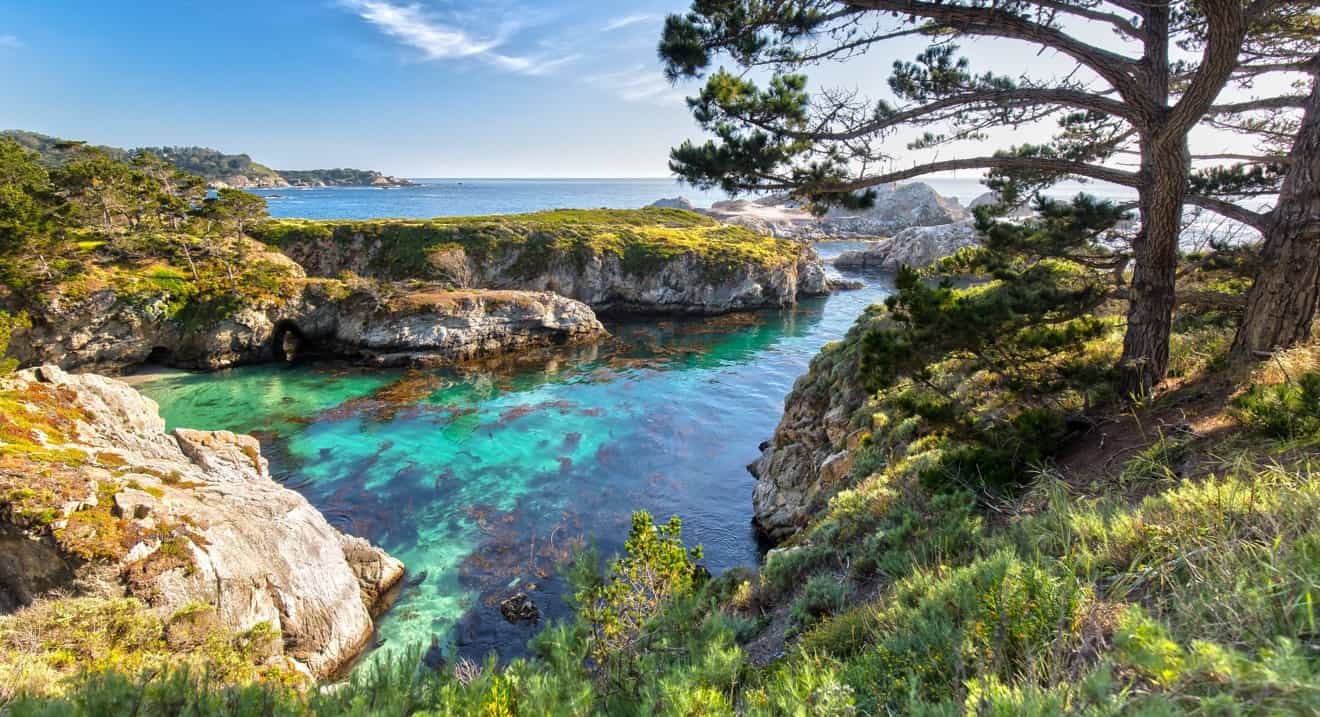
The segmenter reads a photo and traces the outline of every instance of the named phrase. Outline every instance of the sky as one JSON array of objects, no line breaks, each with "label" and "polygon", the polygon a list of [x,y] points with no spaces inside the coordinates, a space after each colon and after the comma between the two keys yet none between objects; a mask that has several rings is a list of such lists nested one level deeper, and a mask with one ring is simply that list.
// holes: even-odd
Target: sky
[{"label": "sky", "polygon": [[[665,14],[687,9],[684,0],[611,1],[607,0],[265,0],[261,2],[0,0],[0,129],[18,128],[114,146],[201,145],[244,154],[279,170],[351,166],[411,177],[667,177],[668,148],[702,136],[683,100],[697,91],[696,82],[672,86],[664,79],[655,50]],[[816,83],[882,94],[891,62],[913,57],[925,41],[899,40],[850,63],[812,71]],[[1000,43],[980,49],[981,67],[999,72],[1068,72],[1068,63],[1024,45]],[[1005,131],[995,142],[1011,143],[1016,135]]]}]

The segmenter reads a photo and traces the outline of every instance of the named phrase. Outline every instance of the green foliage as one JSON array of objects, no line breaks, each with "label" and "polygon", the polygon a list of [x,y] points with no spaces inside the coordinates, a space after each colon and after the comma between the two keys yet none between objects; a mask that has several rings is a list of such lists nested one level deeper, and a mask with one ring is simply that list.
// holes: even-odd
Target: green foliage
[{"label": "green foliage", "polygon": [[681,522],[676,515],[666,524],[657,526],[648,512],[640,511],[633,514],[631,531],[625,545],[626,554],[612,562],[606,581],[584,584],[575,595],[582,617],[593,633],[592,657],[600,664],[632,659],[635,645],[650,621],[656,618],[669,602],[691,596],[696,587],[696,570],[693,561],[701,559],[701,548],[685,549],[681,541]]},{"label": "green foliage", "polygon": [[30,326],[30,321],[26,313],[15,315],[0,310],[0,376],[13,371],[17,366],[17,360],[10,358],[4,358],[9,348],[14,332]]},{"label": "green foliage", "polygon": [[790,614],[799,626],[808,626],[823,618],[835,615],[842,611],[848,598],[848,586],[832,575],[817,575],[809,580],[798,593],[791,607]]},{"label": "green foliage", "polygon": [[1245,393],[1234,400],[1234,405],[1241,421],[1251,429],[1266,435],[1282,439],[1312,438],[1320,434],[1320,372],[1306,372],[1293,381],[1272,385],[1254,384]]}]

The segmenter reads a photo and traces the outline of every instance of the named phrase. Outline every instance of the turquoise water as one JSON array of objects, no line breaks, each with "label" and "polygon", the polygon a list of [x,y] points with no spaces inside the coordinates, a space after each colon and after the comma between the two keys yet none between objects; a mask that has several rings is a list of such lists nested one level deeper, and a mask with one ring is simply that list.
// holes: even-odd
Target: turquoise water
[{"label": "turquoise water", "polygon": [[[159,402],[169,425],[248,432],[260,437],[277,479],[308,497],[335,525],[380,544],[407,564],[413,582],[378,626],[380,641],[388,647],[437,643],[446,653],[480,657],[493,650],[507,658],[521,653],[535,626],[507,624],[498,611],[499,599],[526,590],[549,617],[566,614],[556,567],[575,545],[594,538],[605,553],[620,549],[631,511],[644,508],[661,517],[681,515],[687,540],[704,545],[706,566],[714,572],[758,561],[758,546],[750,523],[753,480],[745,469],[779,421],[785,395],[823,343],[840,338],[863,309],[888,293],[883,278],[872,278],[866,288],[804,303],[792,310],[691,319],[611,324],[612,338],[595,345],[524,358],[516,365],[492,365],[462,370],[369,371],[330,365],[269,366],[146,379],[138,388]],[[828,255],[850,246],[837,242],[822,249]]]}]

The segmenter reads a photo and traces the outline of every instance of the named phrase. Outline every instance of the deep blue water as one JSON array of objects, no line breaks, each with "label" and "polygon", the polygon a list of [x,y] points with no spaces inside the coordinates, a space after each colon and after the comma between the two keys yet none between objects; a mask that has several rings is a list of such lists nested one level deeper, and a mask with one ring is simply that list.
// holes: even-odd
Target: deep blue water
[{"label": "deep blue water", "polygon": [[[403,560],[420,584],[409,588],[380,624],[379,634],[389,648],[436,643],[446,651],[479,658],[492,650],[507,658],[522,652],[535,627],[505,623],[498,609],[499,599],[526,590],[549,618],[567,614],[555,565],[567,557],[570,546],[595,539],[606,554],[620,550],[632,510],[647,509],[662,520],[676,514],[684,520],[684,538],[705,547],[705,564],[714,572],[758,562],[759,550],[750,522],[753,479],[746,469],[781,417],[785,395],[824,343],[841,338],[864,308],[888,294],[885,277],[867,277],[867,287],[801,303],[796,308],[703,319],[654,320],[607,324],[611,339],[506,366],[405,372],[362,370],[333,365],[265,366],[210,373],[158,375],[138,387],[159,403],[170,426],[233,430],[258,435],[277,479],[301,492],[342,529],[367,537]],[[820,247],[827,257],[855,244],[830,242]]]}]

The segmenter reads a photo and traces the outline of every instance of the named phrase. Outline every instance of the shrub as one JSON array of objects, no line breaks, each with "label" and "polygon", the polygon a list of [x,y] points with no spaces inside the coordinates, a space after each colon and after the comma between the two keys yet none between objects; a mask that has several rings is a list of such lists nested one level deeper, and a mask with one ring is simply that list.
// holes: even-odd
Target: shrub
[{"label": "shrub", "polygon": [[807,581],[791,606],[790,614],[798,626],[809,626],[823,618],[837,614],[843,610],[849,591],[846,583],[840,579],[830,575],[818,575]]},{"label": "shrub", "polygon": [[1291,381],[1275,385],[1253,385],[1247,392],[1235,399],[1234,404],[1238,416],[1244,425],[1260,433],[1282,439],[1308,438],[1320,435],[1320,372],[1307,372],[1299,377],[1295,383]]}]

